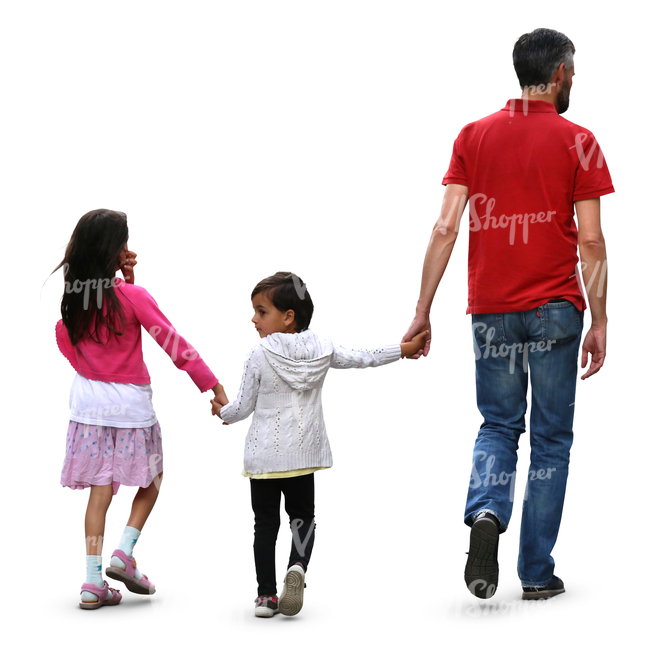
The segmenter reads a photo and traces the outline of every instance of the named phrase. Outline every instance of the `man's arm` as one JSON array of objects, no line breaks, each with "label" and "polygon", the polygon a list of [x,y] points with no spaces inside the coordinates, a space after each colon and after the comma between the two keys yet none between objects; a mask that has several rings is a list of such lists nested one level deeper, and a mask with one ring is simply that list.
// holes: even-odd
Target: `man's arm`
[{"label": "man's arm", "polygon": [[580,379],[585,379],[599,371],[603,364],[606,354],[606,342],[607,316],[606,312],[607,272],[606,246],[600,223],[600,197],[575,202],[578,225],[578,243],[584,283],[592,318],[591,327],[584,340],[582,350],[581,368],[586,367],[589,353],[591,354],[591,362],[587,371]]},{"label": "man's arm", "polygon": [[[420,294],[416,307],[416,314],[411,325],[403,338],[402,343],[408,342],[416,335],[425,330],[431,331],[429,316],[432,302],[449,260],[457,237],[463,212],[468,199],[468,186],[456,184],[448,184],[445,189],[440,216],[434,227],[426,252],[423,268]],[[431,337],[429,333],[425,344],[424,357],[429,353]],[[419,358],[420,354],[414,354],[411,358]]]}]

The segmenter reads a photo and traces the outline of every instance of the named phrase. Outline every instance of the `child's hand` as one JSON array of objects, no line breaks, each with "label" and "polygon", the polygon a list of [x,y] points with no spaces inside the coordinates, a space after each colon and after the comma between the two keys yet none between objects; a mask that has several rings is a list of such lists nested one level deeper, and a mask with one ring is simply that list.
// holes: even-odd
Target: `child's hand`
[{"label": "child's hand", "polygon": [[224,406],[229,403],[229,402],[222,384],[218,383],[211,389],[214,393],[215,397],[215,401]]},{"label": "child's hand", "polygon": [[134,273],[133,268],[137,263],[136,259],[137,255],[135,252],[128,250],[125,245],[125,249],[121,251],[119,261],[119,267],[124,277],[124,279],[127,283],[134,284]]},{"label": "child's hand", "polygon": [[[218,402],[214,399],[213,398],[210,402],[212,406],[212,410],[211,411],[213,416],[216,415],[221,418],[220,413],[224,405]],[[227,425],[229,423],[223,422],[223,424]]]},{"label": "child's hand", "polygon": [[417,358],[424,352],[425,346],[430,339],[429,330],[424,330],[413,337],[410,342],[401,343],[401,357],[413,358],[417,354]]},{"label": "child's hand", "polygon": [[[404,337],[402,338],[401,343],[406,343],[411,342],[414,337],[425,330],[431,332],[430,318],[428,314],[421,312],[416,312],[416,314]],[[424,349],[422,354],[427,357],[430,348],[431,338],[430,333],[425,342]],[[413,355],[402,355],[415,359],[419,358],[421,355],[417,350]]]}]

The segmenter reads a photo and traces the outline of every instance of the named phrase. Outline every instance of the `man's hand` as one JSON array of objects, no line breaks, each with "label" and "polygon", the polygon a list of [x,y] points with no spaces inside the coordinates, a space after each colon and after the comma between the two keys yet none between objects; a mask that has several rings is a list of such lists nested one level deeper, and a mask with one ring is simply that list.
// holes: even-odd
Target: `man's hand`
[{"label": "man's hand", "polygon": [[[403,344],[412,341],[416,335],[427,332],[423,340],[424,344],[423,349],[423,355],[427,356],[430,349],[431,339],[431,329],[429,316],[421,312],[417,312],[407,332],[404,336],[401,342]],[[422,355],[419,350],[423,347],[418,347],[413,355],[405,355],[409,358],[416,359]]]},{"label": "man's hand", "polygon": [[426,341],[430,331],[426,330],[415,335],[410,342],[401,343],[401,353],[402,357],[411,358],[417,358],[412,355],[418,354],[418,357],[424,349]]},{"label": "man's hand", "polygon": [[588,361],[588,355],[591,354],[591,360],[590,365],[586,373],[580,377],[583,380],[598,372],[603,365],[606,354],[606,327],[602,328],[595,328],[592,326],[585,337],[582,348],[581,368],[585,368]]}]

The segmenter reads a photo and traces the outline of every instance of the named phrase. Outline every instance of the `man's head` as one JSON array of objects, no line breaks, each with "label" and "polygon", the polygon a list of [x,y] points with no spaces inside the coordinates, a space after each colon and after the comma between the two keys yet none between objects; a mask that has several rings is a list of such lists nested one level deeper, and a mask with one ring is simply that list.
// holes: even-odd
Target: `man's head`
[{"label": "man's head", "polygon": [[524,96],[533,99],[545,99],[553,102],[559,114],[564,113],[568,108],[574,68],[573,58],[575,47],[569,38],[563,34],[551,29],[539,28],[520,37],[515,44],[513,52],[513,62]]}]

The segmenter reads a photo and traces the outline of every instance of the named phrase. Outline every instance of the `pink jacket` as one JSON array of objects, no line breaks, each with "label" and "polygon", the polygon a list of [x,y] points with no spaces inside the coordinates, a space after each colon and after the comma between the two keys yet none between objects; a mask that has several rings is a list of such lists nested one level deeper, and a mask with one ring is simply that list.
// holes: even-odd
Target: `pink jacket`
[{"label": "pink jacket", "polygon": [[62,319],[56,325],[56,336],[58,347],[77,372],[85,378],[107,382],[150,384],[150,377],[143,358],[141,334],[142,325],[171,358],[176,367],[187,372],[202,393],[219,383],[217,379],[199,355],[185,339],[178,334],[170,322],[160,310],[152,296],[142,287],[117,279],[115,291],[125,316],[124,333],[120,336],[112,335],[107,344],[98,344],[86,336],[73,347]]}]

